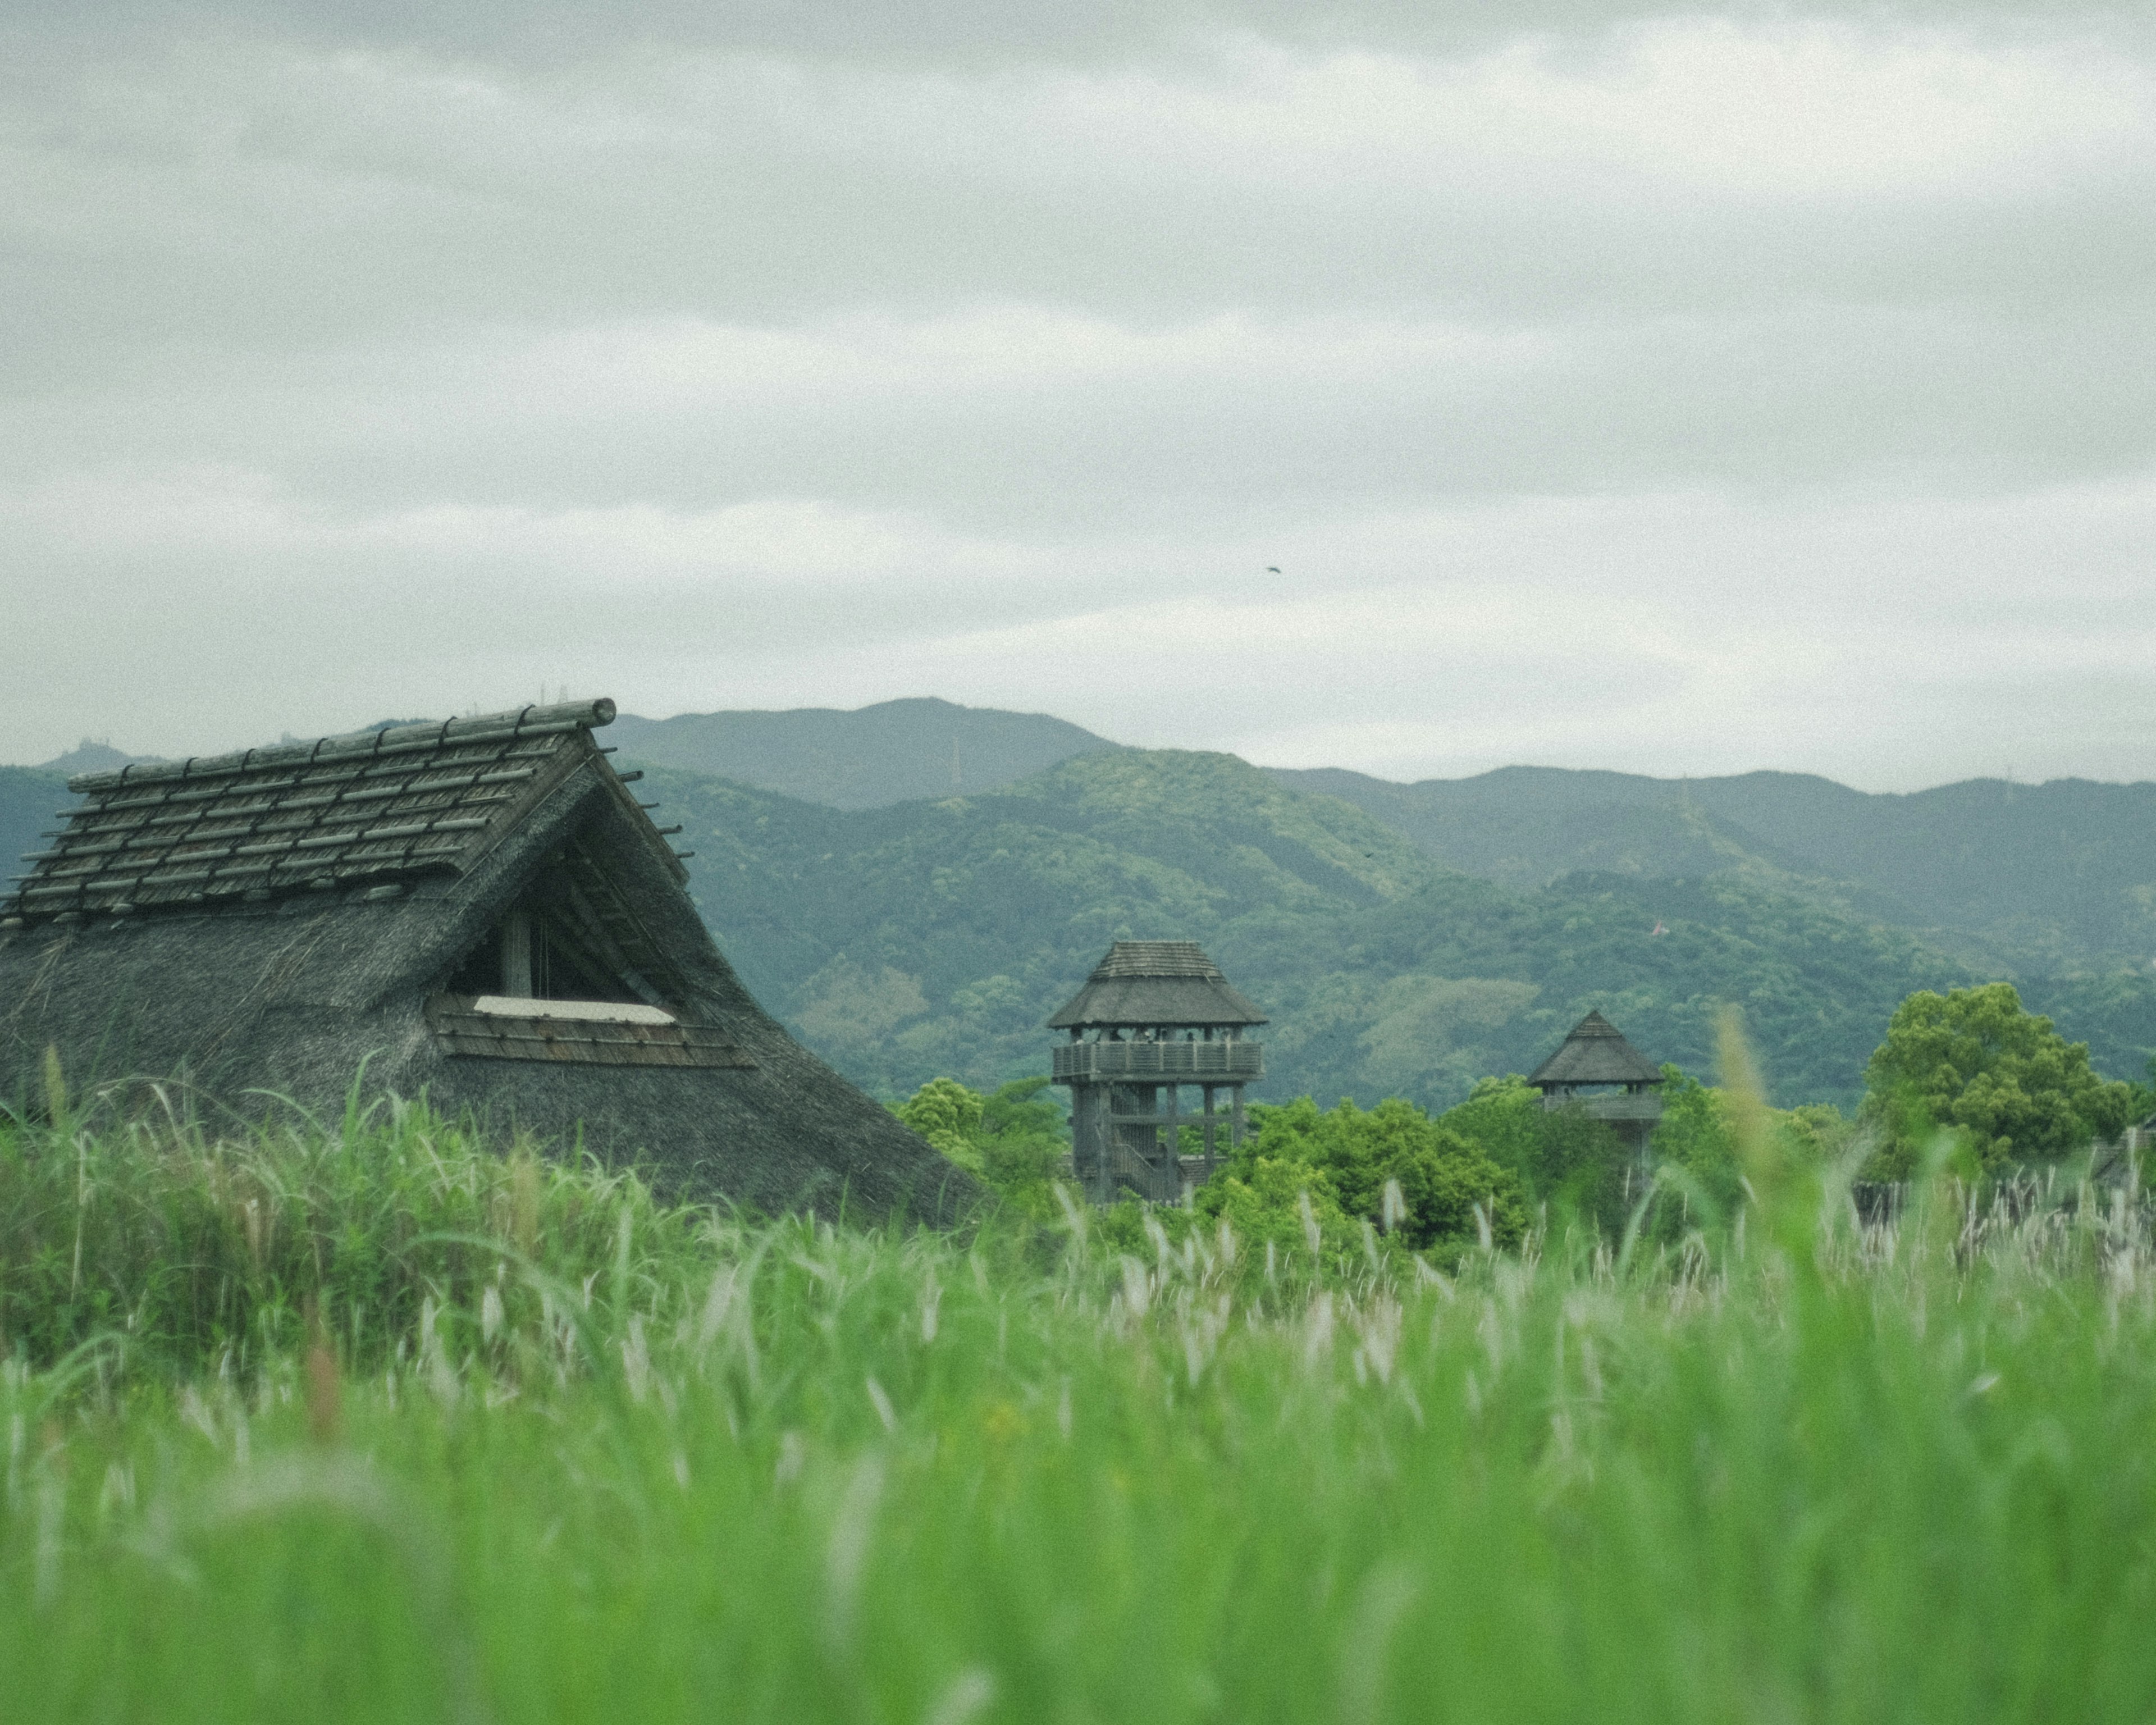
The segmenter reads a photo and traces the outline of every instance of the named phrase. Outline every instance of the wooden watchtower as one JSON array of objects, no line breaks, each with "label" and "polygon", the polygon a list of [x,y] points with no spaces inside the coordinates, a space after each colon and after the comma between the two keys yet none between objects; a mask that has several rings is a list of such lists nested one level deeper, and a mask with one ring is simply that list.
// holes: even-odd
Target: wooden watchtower
[{"label": "wooden watchtower", "polygon": [[[1090,1201],[1106,1205],[1127,1192],[1154,1202],[1180,1203],[1188,1188],[1211,1178],[1219,1151],[1219,1133],[1224,1125],[1229,1147],[1240,1143],[1244,1130],[1243,1087],[1264,1077],[1261,1045],[1243,1033],[1267,1021],[1260,1011],[1232,987],[1194,942],[1121,941],[1115,942],[1075,997],[1049,1021],[1049,1029],[1068,1030],[1069,1041],[1054,1049],[1053,1080],[1071,1091],[1074,1171]],[[1186,1124],[1200,1127],[1201,1154],[1181,1155],[1181,1131]],[[1199,1111],[1184,1114],[1180,1098],[1186,1086],[1200,1091]],[[1224,1117],[1217,1106],[1222,1091],[1229,1101]]]},{"label": "wooden watchtower", "polygon": [[1664,1082],[1661,1070],[1644,1056],[1598,1011],[1592,1011],[1574,1027],[1560,1046],[1527,1081],[1542,1091],[1545,1110],[1575,1106],[1609,1125],[1635,1153],[1643,1154],[1663,1109],[1655,1087]]}]

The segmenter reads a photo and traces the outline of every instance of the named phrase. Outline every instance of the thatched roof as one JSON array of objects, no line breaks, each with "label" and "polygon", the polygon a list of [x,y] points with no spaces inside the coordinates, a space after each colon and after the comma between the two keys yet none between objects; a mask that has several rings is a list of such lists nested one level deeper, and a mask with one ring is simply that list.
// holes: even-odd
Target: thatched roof
[{"label": "thatched roof", "polygon": [[1561,1087],[1661,1083],[1661,1071],[1629,1043],[1617,1029],[1597,1011],[1592,1011],[1573,1029],[1561,1045],[1527,1080],[1529,1084],[1548,1089]]},{"label": "thatched roof", "polygon": [[603,700],[406,726],[178,762],[142,763],[74,776],[69,788],[85,798],[49,850],[26,857],[36,865],[0,912],[35,918],[71,912],[118,911],[381,881],[466,870],[580,763],[583,734],[613,720],[614,703]]},{"label": "thatched roof", "polygon": [[[751,998],[712,941],[686,891],[681,862],[589,735],[613,715],[606,701],[542,708],[77,778],[85,800],[0,914],[0,1096],[31,1096],[49,1044],[74,1081],[183,1076],[198,1094],[244,1110],[252,1090],[335,1111],[365,1060],[367,1090],[428,1096],[437,1106],[621,1161],[640,1160],[671,1191],[778,1210],[804,1204],[947,1217],[976,1194],[971,1180],[789,1037]],[[516,927],[532,953],[530,985],[502,996],[505,931]]]},{"label": "thatched roof", "polygon": [[1196,942],[1183,941],[1117,941],[1096,968],[1077,995],[1047,1022],[1051,1029],[1165,1026],[1220,1028],[1265,1024],[1265,1014],[1230,985]]}]

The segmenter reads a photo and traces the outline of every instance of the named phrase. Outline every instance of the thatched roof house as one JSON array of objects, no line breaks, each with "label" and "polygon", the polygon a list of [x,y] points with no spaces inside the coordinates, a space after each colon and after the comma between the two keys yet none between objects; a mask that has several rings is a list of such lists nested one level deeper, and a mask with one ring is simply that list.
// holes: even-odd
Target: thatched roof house
[{"label": "thatched roof house", "polygon": [[945,1216],[974,1192],[932,1148],[792,1040],[751,998],[718,950],[685,891],[683,865],[590,735],[615,711],[604,701],[548,706],[79,776],[69,785],[85,798],[0,908],[0,1096],[29,1096],[49,1045],[75,1081],[183,1075],[202,1091],[237,1106],[251,1089],[334,1108],[366,1061],[366,1086],[431,1101],[619,1161],[638,1158],[670,1189],[778,1209],[805,1204]]}]

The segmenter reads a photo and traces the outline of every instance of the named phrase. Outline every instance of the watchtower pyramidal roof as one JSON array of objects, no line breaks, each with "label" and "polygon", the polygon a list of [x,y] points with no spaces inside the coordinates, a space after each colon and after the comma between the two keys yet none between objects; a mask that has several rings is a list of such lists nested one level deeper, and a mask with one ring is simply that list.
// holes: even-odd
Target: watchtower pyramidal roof
[{"label": "watchtower pyramidal roof", "polygon": [[1548,1090],[1564,1087],[1660,1083],[1663,1078],[1659,1068],[1638,1051],[1599,1011],[1590,1011],[1569,1033],[1561,1045],[1527,1080],[1528,1084]]},{"label": "watchtower pyramidal roof", "polygon": [[1116,941],[1075,996],[1047,1023],[1050,1029],[1165,1026],[1225,1028],[1265,1024],[1265,1014],[1228,983],[1197,942],[1187,941]]}]

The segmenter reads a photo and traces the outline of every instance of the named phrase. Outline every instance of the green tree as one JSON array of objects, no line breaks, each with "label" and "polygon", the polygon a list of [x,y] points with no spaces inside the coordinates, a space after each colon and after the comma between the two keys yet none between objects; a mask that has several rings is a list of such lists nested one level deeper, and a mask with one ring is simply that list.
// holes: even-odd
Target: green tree
[{"label": "green tree", "polygon": [[[1682,1176],[1681,1197],[1671,1208],[1667,1220],[1673,1228],[1732,1216],[1743,1197],[1743,1174],[1735,1132],[1722,1092],[1703,1085],[1673,1065],[1663,1065],[1662,1112],[1649,1147],[1656,1167],[1674,1169]],[[1712,1214],[1697,1214],[1690,1200],[1696,1196]]]},{"label": "green tree", "polygon": [[1614,1130],[1579,1107],[1548,1108],[1540,1093],[1517,1075],[1479,1081],[1467,1100],[1439,1117],[1438,1125],[1459,1135],[1513,1174],[1528,1202],[1548,1204],[1611,1232],[1624,1226],[1632,1157]]},{"label": "green tree", "polygon": [[1253,1157],[1216,1174],[1196,1195],[1194,1206],[1200,1215],[1224,1218],[1247,1241],[1299,1250],[1306,1246],[1306,1204],[1322,1235],[1337,1241],[1345,1230],[1348,1221],[1328,1172],[1307,1162],[1276,1157]]},{"label": "green tree", "polygon": [[1070,1148],[1062,1106],[1047,1092],[1051,1081],[1043,1076],[1011,1081],[983,1098],[978,1136],[983,1178],[1006,1199],[1039,1219],[1049,1219],[1058,1212],[1053,1189]]},{"label": "green tree", "polygon": [[909,1099],[895,1106],[893,1111],[906,1125],[955,1163],[977,1173],[982,1172],[980,1129],[984,1110],[984,1097],[953,1078],[937,1077],[921,1085]]},{"label": "green tree", "polygon": [[981,1177],[1009,1204],[1043,1220],[1058,1213],[1053,1188],[1068,1148],[1061,1107],[1042,1096],[1051,1081],[1040,1076],[1009,1082],[986,1096],[950,1077],[933,1078],[892,1109],[898,1117],[955,1163]]},{"label": "green tree", "polygon": [[[1513,1246],[1524,1236],[1528,1211],[1517,1178],[1472,1142],[1403,1098],[1387,1099],[1367,1111],[1346,1099],[1327,1111],[1306,1096],[1284,1106],[1257,1106],[1250,1111],[1255,1130],[1225,1172],[1197,1194],[1200,1210],[1223,1215],[1257,1237],[1293,1240],[1303,1227],[1296,1194],[1307,1189],[1314,1210],[1330,1202],[1337,1215],[1389,1227],[1412,1250],[1470,1242],[1478,1235],[1477,1209],[1489,1224],[1494,1244]],[[1389,1187],[1399,1208],[1389,1213]]]},{"label": "green tree", "polygon": [[1512,1171],[1528,1189],[1537,1195],[1544,1134],[1543,1096],[1517,1073],[1502,1077],[1484,1077],[1476,1083],[1467,1099],[1440,1116],[1438,1123],[1469,1140],[1501,1165]]},{"label": "green tree", "polygon": [[2145,1062],[2143,1079],[2128,1081],[2128,1122],[2143,1122],[2156,1112],[2156,1054],[2152,1054]]},{"label": "green tree", "polygon": [[2132,1099],[2130,1086],[2106,1081],[2091,1070],[2087,1044],[2069,1044],[2056,1034],[2050,1018],[2027,1013],[2011,984],[1999,983],[1947,993],[1918,992],[1902,1001],[1866,1068],[1866,1117],[1883,1132],[1882,1148],[1867,1172],[1880,1178],[1903,1178],[1912,1170],[1928,1134],[1944,1127],[1961,1134],[1976,1169],[1993,1173],[2013,1164],[2052,1161],[2123,1130]]}]

